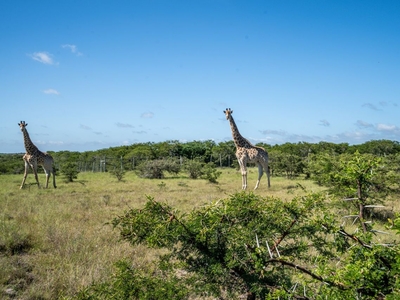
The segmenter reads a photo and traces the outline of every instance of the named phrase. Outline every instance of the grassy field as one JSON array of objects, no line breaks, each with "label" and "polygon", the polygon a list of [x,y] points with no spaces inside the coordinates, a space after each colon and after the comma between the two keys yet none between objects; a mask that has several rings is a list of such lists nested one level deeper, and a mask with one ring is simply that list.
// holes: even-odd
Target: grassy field
[{"label": "grassy field", "polygon": [[[106,279],[113,271],[113,264],[123,258],[129,258],[139,265],[149,262],[154,257],[154,253],[142,247],[132,247],[118,240],[118,234],[108,223],[116,216],[131,208],[141,207],[146,201],[146,195],[152,196],[158,201],[166,202],[182,211],[188,211],[218,199],[225,198],[234,193],[240,191],[241,183],[241,174],[233,169],[223,169],[218,184],[212,184],[204,180],[192,180],[183,174],[179,177],[170,177],[160,180],[138,178],[134,173],[128,171],[122,183],[108,173],[80,173],[76,182],[65,184],[61,178],[57,178],[58,189],[37,189],[32,173],[28,176],[26,189],[19,190],[23,175],[0,175],[0,298],[35,299],[48,299],[71,298],[83,287],[100,280]],[[256,193],[264,197],[273,195],[282,199],[290,199],[303,191],[296,186],[298,182],[310,191],[321,191],[321,187],[303,179],[289,180],[282,178],[271,177],[271,189],[267,188],[266,178],[264,177]],[[257,174],[256,168],[250,168],[248,181],[251,189],[255,185]],[[40,182],[44,183],[44,175],[40,174]]]}]

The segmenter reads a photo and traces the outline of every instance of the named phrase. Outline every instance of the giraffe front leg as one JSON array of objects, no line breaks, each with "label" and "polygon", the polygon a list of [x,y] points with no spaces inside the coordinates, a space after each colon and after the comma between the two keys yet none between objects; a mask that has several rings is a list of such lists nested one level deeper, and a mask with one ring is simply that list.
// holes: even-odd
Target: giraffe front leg
[{"label": "giraffe front leg", "polygon": [[245,167],[241,172],[242,174],[242,190],[246,190],[247,188],[247,171]]},{"label": "giraffe front leg", "polygon": [[240,159],[238,159],[239,165],[241,170],[242,180],[242,190],[246,190],[247,188],[247,172],[246,163],[244,162]]},{"label": "giraffe front leg", "polygon": [[28,173],[29,169],[29,166],[27,162],[25,162],[25,169],[23,179],[21,184],[20,189],[23,189]]}]

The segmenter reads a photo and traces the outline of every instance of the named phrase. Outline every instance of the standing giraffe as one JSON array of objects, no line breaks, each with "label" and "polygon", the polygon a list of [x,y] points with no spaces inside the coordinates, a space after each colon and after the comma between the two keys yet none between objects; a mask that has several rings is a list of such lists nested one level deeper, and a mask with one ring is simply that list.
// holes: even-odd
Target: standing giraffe
[{"label": "standing giraffe", "polygon": [[46,188],[48,188],[49,179],[52,173],[53,175],[53,185],[56,189],[55,173],[53,167],[53,159],[51,155],[46,153],[41,152],[32,142],[26,129],[27,124],[25,121],[21,121],[21,123],[18,123],[23,134],[24,140],[24,145],[26,150],[26,154],[22,157],[25,163],[25,171],[22,183],[20,189],[22,189],[26,180],[27,174],[28,176],[29,166],[32,168],[38,187],[40,188],[37,171],[37,166],[40,165],[42,166],[45,172],[46,176]]},{"label": "standing giraffe", "polygon": [[239,131],[232,116],[233,111],[229,108],[224,111],[227,120],[229,120],[233,138],[236,148],[236,155],[241,170],[242,178],[242,188],[244,191],[247,187],[247,164],[248,162],[257,164],[258,168],[258,179],[256,185],[254,189],[257,189],[264,171],[266,173],[268,180],[268,187],[270,187],[270,173],[268,165],[268,153],[262,147],[258,147],[253,145],[239,133]]}]

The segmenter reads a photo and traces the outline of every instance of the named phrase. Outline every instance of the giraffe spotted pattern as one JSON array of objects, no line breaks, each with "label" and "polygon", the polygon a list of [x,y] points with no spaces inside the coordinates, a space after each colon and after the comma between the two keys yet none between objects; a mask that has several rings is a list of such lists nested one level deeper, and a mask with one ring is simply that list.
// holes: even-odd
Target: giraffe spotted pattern
[{"label": "giraffe spotted pattern", "polygon": [[268,164],[269,157],[267,151],[261,147],[254,146],[246,139],[241,135],[232,116],[233,110],[227,108],[224,112],[227,120],[229,120],[233,138],[236,148],[236,155],[240,168],[242,176],[242,188],[244,191],[247,187],[247,163],[255,163],[258,167],[258,179],[256,185],[254,189],[257,189],[264,172],[266,173],[268,181],[268,187],[270,187],[270,172]]},{"label": "giraffe spotted pattern", "polygon": [[28,124],[22,121],[18,124],[23,134],[25,148],[26,152],[23,158],[25,165],[25,170],[23,180],[20,189],[23,188],[29,171],[29,167],[31,168],[34,174],[38,187],[40,188],[37,171],[37,167],[38,165],[42,166],[45,172],[46,176],[46,183],[45,187],[48,188],[49,179],[52,173],[53,177],[53,185],[56,189],[55,173],[53,167],[54,160],[50,154],[41,152],[33,143],[30,138],[26,128]]}]

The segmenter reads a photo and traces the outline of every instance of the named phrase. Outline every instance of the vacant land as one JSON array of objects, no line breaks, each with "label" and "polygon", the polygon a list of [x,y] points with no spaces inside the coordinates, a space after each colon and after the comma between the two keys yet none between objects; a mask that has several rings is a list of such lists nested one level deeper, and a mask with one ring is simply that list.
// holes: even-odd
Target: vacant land
[{"label": "vacant land", "polygon": [[[77,181],[67,184],[57,177],[58,188],[38,189],[34,182],[34,176],[29,174],[26,188],[19,191],[22,175],[0,175],[0,297],[24,299],[44,299],[71,298],[83,287],[95,282],[106,279],[113,271],[113,264],[123,258],[129,258],[138,265],[148,263],[154,257],[154,253],[143,247],[134,248],[119,240],[118,232],[113,230],[108,222],[128,209],[141,207],[147,200],[146,196],[152,196],[155,200],[165,202],[182,211],[190,211],[195,208],[238,192],[241,186],[241,174],[233,169],[223,169],[217,185],[203,180],[192,180],[185,175],[158,180],[138,178],[134,173],[128,172],[121,183],[109,173],[79,173]],[[264,197],[273,196],[283,199],[290,199],[303,191],[298,187],[298,183],[305,187],[310,191],[319,191],[323,188],[303,179],[288,180],[280,177],[271,177],[271,189],[267,188],[266,178],[264,177],[256,193]],[[251,190],[256,183],[257,169],[250,168],[248,182]],[[39,180],[44,183],[43,173]]]}]

